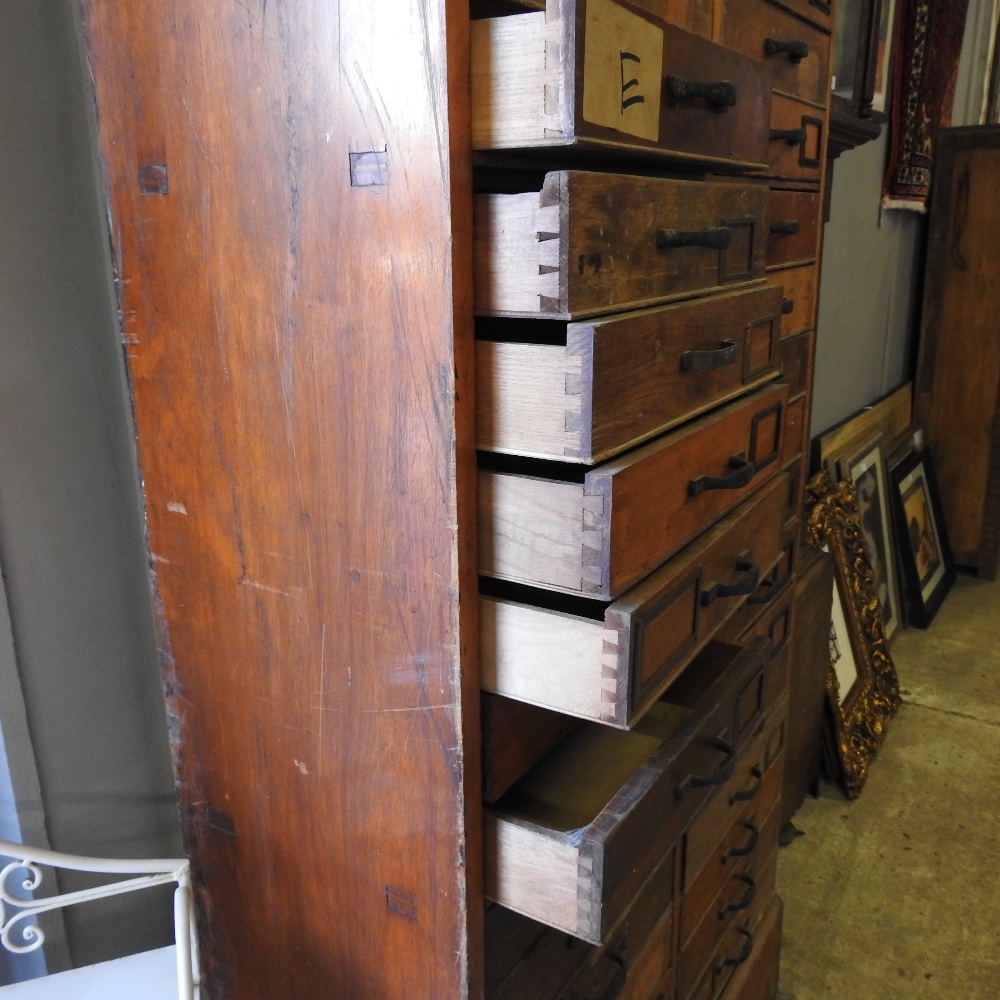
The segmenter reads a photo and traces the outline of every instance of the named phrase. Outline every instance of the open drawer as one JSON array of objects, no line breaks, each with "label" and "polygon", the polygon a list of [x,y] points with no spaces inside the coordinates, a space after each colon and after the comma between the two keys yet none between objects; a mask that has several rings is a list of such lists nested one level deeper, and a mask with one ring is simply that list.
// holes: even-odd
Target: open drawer
[{"label": "open drawer", "polygon": [[738,726],[746,733],[749,721],[739,717],[747,704],[745,692],[760,685],[771,656],[768,642],[759,637],[746,647],[711,643],[632,731],[620,732],[597,725],[580,725],[485,814],[486,895],[495,901],[587,941],[599,944],[715,786],[729,779],[739,754]]},{"label": "open drawer", "polygon": [[763,604],[776,594],[762,579],[762,574],[781,560],[790,478],[784,472],[768,486],[622,598],[603,607],[599,602],[588,602],[574,613],[502,597],[480,597],[481,683],[485,690],[575,716],[621,727],[631,726],[732,614],[748,600]]},{"label": "open drawer", "polygon": [[780,380],[611,461],[589,469],[545,463],[509,462],[479,469],[479,569],[484,576],[611,601],[682,548],[779,470],[789,386]]}]

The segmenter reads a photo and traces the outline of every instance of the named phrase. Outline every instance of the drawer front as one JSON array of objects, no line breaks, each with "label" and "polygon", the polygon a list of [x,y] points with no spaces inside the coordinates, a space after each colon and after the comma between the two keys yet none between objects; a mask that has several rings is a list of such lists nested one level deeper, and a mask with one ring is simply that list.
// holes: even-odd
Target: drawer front
[{"label": "drawer front", "polygon": [[[748,809],[756,817],[758,826],[768,812],[753,812],[762,801],[769,807],[776,800],[781,784],[781,769],[775,766],[783,750],[787,724],[783,709],[768,720],[738,760],[730,778],[716,793],[688,830],[685,839],[682,880],[686,892],[698,880],[707,862],[716,855],[718,846],[741,822],[740,817]],[[702,917],[696,907],[689,916],[685,911],[682,923],[689,933]],[[739,829],[731,839],[741,844],[748,839]],[[776,831],[773,842],[761,838],[762,845],[776,847]]]},{"label": "drawer front", "polygon": [[634,0],[632,5],[662,17],[665,21],[688,31],[709,39],[714,38],[714,25],[717,17],[721,16],[723,0]]},{"label": "drawer front", "polygon": [[561,170],[547,174],[541,191],[512,194],[481,194],[474,197],[474,287],[476,311],[485,314],[572,319],[650,306],[704,291],[717,290],[763,277],[766,242],[766,188],[750,181],[702,182]]},{"label": "drawer front", "polygon": [[722,39],[723,43],[750,57],[763,61],[774,89],[823,105],[827,104],[829,97],[829,55],[830,37],[828,33],[766,0],[726,0]]},{"label": "drawer front", "polygon": [[488,904],[485,916],[485,995],[488,1000],[555,1000],[571,976],[595,952],[592,946],[564,932],[556,930],[497,904]]},{"label": "drawer front", "polygon": [[[782,910],[780,897],[772,894],[769,899],[754,905],[750,914],[743,921],[731,925],[723,940],[715,950],[701,980],[689,996],[690,1000],[773,1000],[777,992],[780,955]],[[685,990],[690,984],[690,974],[681,980]]]},{"label": "drawer front", "polygon": [[773,287],[759,287],[587,322],[558,324],[552,332],[562,343],[532,343],[537,320],[480,320],[480,334],[495,338],[477,342],[477,442],[480,450],[590,463],[605,459],[736,396],[775,375],[783,293]]},{"label": "drawer front", "polygon": [[767,255],[767,267],[810,262],[815,260],[817,254],[820,206],[818,192],[771,189],[769,204],[769,231]]},{"label": "drawer front", "polygon": [[811,264],[767,272],[767,280],[769,284],[782,287],[784,292],[782,311],[781,338],[785,339],[815,326],[816,299],[816,291],[818,280],[816,264]]},{"label": "drawer front", "polygon": [[567,482],[520,474],[482,469],[479,476],[479,567],[485,576],[611,600],[653,570],[775,474],[780,467],[788,386],[778,381],[624,456],[589,470],[579,482]]},{"label": "drawer front", "polygon": [[780,348],[781,367],[783,375],[789,380],[790,399],[808,392],[811,388],[815,339],[815,331],[809,330],[783,341]]},{"label": "drawer front", "polygon": [[834,24],[832,9],[832,4],[827,0],[771,0],[789,9],[822,28],[828,33],[833,30]]},{"label": "drawer front", "polygon": [[790,462],[798,455],[806,452],[809,442],[809,394],[799,396],[788,404],[782,461],[783,464]]},{"label": "drawer front", "polygon": [[759,62],[670,24],[649,11],[618,0],[549,0],[543,11],[472,22],[472,101],[473,149],[488,149],[569,146],[655,153],[671,159],[754,169],[766,163],[770,92],[769,77]]},{"label": "drawer front", "polygon": [[[734,971],[750,960],[754,953],[762,916],[774,894],[776,870],[777,832],[775,821],[773,828],[775,845],[768,856],[761,856],[756,866],[748,865],[737,871],[723,886],[718,898],[686,943],[682,942],[679,963],[679,994],[686,997],[706,972],[713,977],[713,994],[721,990]],[[777,817],[777,810],[772,810],[772,816]]]},{"label": "drawer front", "polygon": [[772,94],[772,105],[769,162],[769,173],[777,177],[817,181],[821,178],[826,148],[826,114],[823,109],[777,94]]},{"label": "drawer front", "polygon": [[631,726],[694,656],[745,602],[764,596],[756,586],[752,567],[769,568],[782,559],[785,503],[791,485],[786,475],[778,477],[664,566],[604,610],[602,621],[565,610],[556,599],[547,607],[483,595],[480,600],[481,682],[486,690],[565,713],[621,727]]},{"label": "drawer front", "polygon": [[686,822],[703,799],[684,768],[708,763],[714,743],[707,735],[721,730],[727,735],[737,694],[768,657],[767,644],[757,639],[748,647],[714,647],[690,666],[703,682],[690,707],[661,700],[632,732],[620,732],[597,724],[577,728],[485,815],[486,896],[528,916],[596,944],[605,944],[613,927],[632,904],[649,878],[663,865]]}]

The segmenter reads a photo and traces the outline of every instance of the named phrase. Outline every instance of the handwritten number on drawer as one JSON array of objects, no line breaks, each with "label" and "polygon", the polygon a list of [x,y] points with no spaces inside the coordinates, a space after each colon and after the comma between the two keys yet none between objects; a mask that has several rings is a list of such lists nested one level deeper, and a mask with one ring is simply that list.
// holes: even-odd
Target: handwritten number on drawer
[{"label": "handwritten number on drawer", "polygon": [[730,797],[729,804],[733,805],[739,802],[744,802],[753,799],[760,790],[762,778],[762,772],[756,765],[750,768],[750,774],[754,780],[754,784],[751,788],[733,793]]},{"label": "handwritten number on drawer", "polygon": [[690,790],[724,784],[733,774],[735,763],[735,749],[730,743],[717,736],[712,743],[713,749],[726,754],[726,758],[721,766],[714,771],[711,775],[705,776],[690,774],[684,778],[675,791],[676,799],[683,799]]}]

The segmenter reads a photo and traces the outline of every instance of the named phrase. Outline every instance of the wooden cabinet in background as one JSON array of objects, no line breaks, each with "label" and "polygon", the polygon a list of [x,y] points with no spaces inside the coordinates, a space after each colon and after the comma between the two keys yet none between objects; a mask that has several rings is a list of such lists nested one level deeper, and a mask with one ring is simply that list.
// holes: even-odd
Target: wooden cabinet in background
[{"label": "wooden cabinet in background", "polygon": [[932,454],[947,531],[956,564],[974,569],[985,579],[996,579],[1000,565],[1000,338],[997,334],[997,317],[1000,313],[1000,240],[1000,200],[995,196],[1000,180],[1000,126],[977,126],[945,129],[938,133],[914,404],[916,423],[923,427]]}]

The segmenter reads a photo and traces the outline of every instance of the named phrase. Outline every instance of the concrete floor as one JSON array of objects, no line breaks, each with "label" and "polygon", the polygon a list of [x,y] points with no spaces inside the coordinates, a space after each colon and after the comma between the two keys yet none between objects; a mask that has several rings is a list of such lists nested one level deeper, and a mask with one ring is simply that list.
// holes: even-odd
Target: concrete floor
[{"label": "concrete floor", "polygon": [[909,1000],[992,1000],[1000,996],[1000,729],[1000,585],[961,576],[928,631],[905,630],[891,647],[904,699],[858,800],[849,803],[832,788],[825,788],[818,799],[808,798],[793,821],[804,834],[779,852],[779,892],[786,902],[779,1000]]}]

